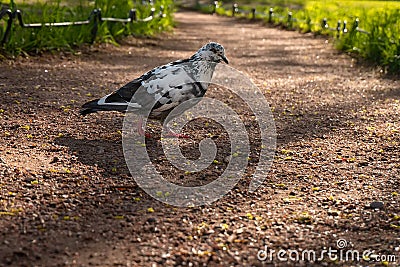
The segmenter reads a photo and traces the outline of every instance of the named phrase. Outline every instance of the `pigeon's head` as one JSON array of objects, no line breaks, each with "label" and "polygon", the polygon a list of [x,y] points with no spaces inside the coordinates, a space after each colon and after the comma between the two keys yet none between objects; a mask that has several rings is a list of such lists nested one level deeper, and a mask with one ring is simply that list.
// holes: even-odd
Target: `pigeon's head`
[{"label": "pigeon's head", "polygon": [[217,63],[219,63],[223,61],[228,64],[228,60],[225,55],[225,51],[223,47],[223,46],[218,43],[214,42],[210,42],[199,49],[195,56],[201,60],[209,61]]}]

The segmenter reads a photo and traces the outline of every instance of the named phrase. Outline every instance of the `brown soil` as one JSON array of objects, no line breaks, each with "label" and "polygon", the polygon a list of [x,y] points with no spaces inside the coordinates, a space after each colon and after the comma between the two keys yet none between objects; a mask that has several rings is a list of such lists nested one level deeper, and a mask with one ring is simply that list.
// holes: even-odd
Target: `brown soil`
[{"label": "brown soil", "polygon": [[[19,59],[11,62],[2,62],[0,66],[0,127],[0,266],[255,266],[380,266],[387,263],[350,262],[326,258],[322,262],[299,261],[282,262],[277,259],[260,262],[256,253],[266,245],[271,249],[314,250],[318,253],[325,248],[337,249],[336,241],[341,238],[348,242],[343,251],[373,249],[376,254],[397,256],[397,263],[388,263],[392,267],[399,265],[400,197],[399,181],[400,173],[399,145],[400,139],[400,86],[397,80],[384,78],[373,70],[358,66],[351,58],[334,50],[330,41],[295,32],[285,31],[232,19],[187,12],[176,13],[178,25],[174,33],[151,39],[127,38],[120,47],[101,45],[77,54],[66,53]],[[136,185],[125,164],[121,143],[122,115],[115,113],[94,114],[83,118],[78,115],[79,108],[84,102],[108,93],[155,66],[187,57],[210,39],[224,45],[232,66],[250,76],[259,87],[272,107],[278,134],[276,157],[264,183],[255,193],[248,193],[247,186],[257,162],[257,130],[250,130],[250,136],[254,137],[247,174],[229,194],[211,205],[191,208],[176,208],[154,200]],[[193,138],[179,142],[187,158],[198,157],[198,142],[210,133],[214,135],[219,151],[218,158],[221,165],[197,175],[179,173],[169,165],[162,153],[154,152],[160,145],[155,138],[146,141],[154,163],[166,177],[178,184],[202,184],[217,177],[225,167],[223,158],[229,154],[226,133],[216,125],[205,128],[203,121],[195,121],[185,129]],[[246,107],[227,101],[243,114],[242,118],[249,129],[255,124]],[[211,89],[206,95],[222,100],[230,99],[225,91]]]}]

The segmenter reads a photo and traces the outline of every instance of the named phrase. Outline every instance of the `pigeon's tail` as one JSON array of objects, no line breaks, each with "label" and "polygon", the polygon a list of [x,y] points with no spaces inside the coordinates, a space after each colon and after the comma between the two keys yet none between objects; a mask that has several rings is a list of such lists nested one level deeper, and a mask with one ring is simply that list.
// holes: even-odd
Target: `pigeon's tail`
[{"label": "pigeon's tail", "polygon": [[86,103],[82,106],[82,110],[80,112],[81,115],[84,116],[88,114],[93,113],[100,111],[114,111],[125,112],[128,106],[126,102],[124,102],[120,97],[119,102],[108,102],[110,97],[114,97],[115,99],[115,94],[111,94],[100,99],[96,99],[88,102]]},{"label": "pigeon's tail", "polygon": [[93,100],[86,103],[81,107],[84,108],[80,111],[80,115],[84,116],[88,114],[97,112],[102,110],[98,104],[99,99],[95,99],[97,100]]}]

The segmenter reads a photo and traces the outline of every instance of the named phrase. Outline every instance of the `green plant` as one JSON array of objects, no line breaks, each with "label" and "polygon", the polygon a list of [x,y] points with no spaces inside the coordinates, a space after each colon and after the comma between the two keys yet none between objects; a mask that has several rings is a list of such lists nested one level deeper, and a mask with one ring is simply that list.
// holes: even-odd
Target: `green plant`
[{"label": "green plant", "polygon": [[[137,3],[127,0],[97,0],[90,2],[82,0],[70,1],[55,0],[51,2],[41,1],[18,2],[10,0],[10,8],[13,10],[20,9],[23,13],[23,19],[25,23],[40,23],[74,21],[82,21],[87,20],[89,15],[95,8],[100,9],[103,17],[127,18],[131,8],[137,8],[137,18],[143,18],[149,16],[151,6]],[[14,20],[10,36],[9,41],[4,44],[2,52],[11,55],[17,55],[21,53],[38,53],[42,51],[64,49],[71,50],[85,43],[90,43],[92,40],[93,20],[89,25],[76,25],[65,27],[55,27],[23,28]],[[129,35],[151,35],[161,31],[170,29],[173,23],[172,14],[174,10],[172,0],[158,0],[154,7],[158,13],[162,4],[163,5],[166,16],[162,18],[156,18],[147,22],[134,22],[130,23],[112,22],[103,22],[99,23],[95,41],[98,42],[108,42],[116,44],[120,38]],[[0,31],[1,37],[5,34],[6,20],[0,20]]]},{"label": "green plant", "polygon": [[[336,47],[341,50],[357,55],[369,61],[382,66],[388,71],[394,73],[400,73],[400,1],[376,1],[360,0],[356,1],[336,0],[332,1],[290,0],[285,1],[271,0],[260,0],[256,1],[244,0],[231,1],[226,3],[216,10],[218,14],[231,16],[232,2],[238,3],[240,10],[250,11],[253,7],[259,12],[264,13],[264,20],[269,21],[268,9],[272,7],[274,11],[274,15],[271,22],[278,25],[288,25],[287,19],[288,13],[290,10],[294,19],[291,24],[292,28],[296,28],[302,32],[312,32],[319,34],[331,35],[336,41]],[[327,19],[327,28],[321,26],[323,19]],[[347,29],[347,33],[343,33],[343,23],[346,22]],[[340,20],[340,32],[335,30]],[[356,25],[356,19],[359,19],[359,25]],[[236,16],[244,16],[241,13]],[[341,38],[336,39],[337,35]]]}]

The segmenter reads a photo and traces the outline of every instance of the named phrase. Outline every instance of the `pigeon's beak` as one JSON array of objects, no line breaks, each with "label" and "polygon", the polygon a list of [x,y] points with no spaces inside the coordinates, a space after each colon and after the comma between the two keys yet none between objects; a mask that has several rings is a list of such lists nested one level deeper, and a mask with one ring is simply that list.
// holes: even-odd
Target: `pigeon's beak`
[{"label": "pigeon's beak", "polygon": [[224,55],[220,55],[220,56],[225,63],[228,64],[229,64],[228,60]]}]

